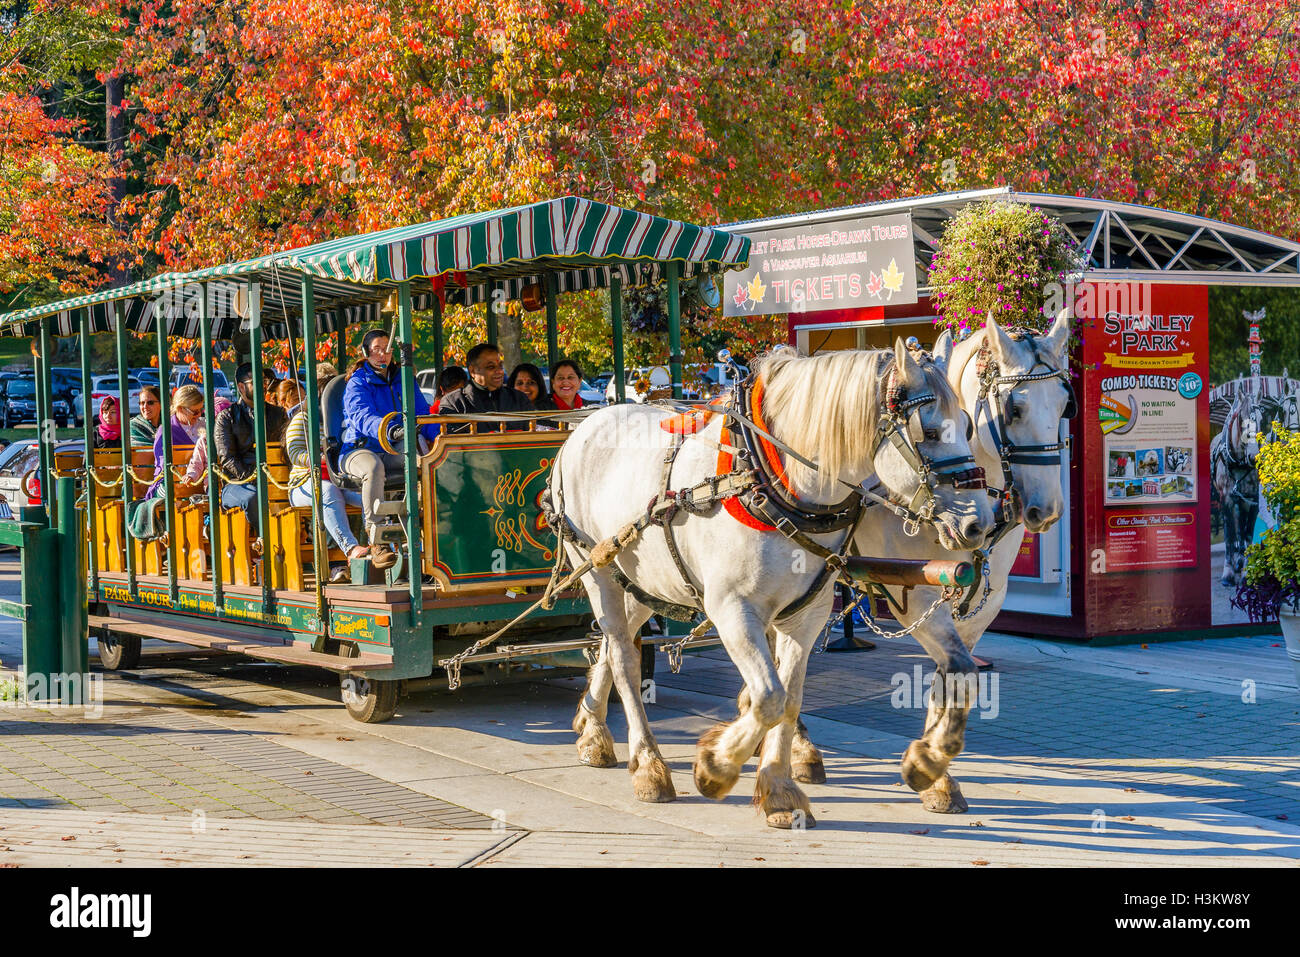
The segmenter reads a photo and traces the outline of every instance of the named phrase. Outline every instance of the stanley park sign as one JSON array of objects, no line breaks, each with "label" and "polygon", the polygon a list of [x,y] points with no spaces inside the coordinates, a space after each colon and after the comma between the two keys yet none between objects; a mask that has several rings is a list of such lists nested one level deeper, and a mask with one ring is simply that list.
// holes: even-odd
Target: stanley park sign
[{"label": "stanley park sign", "polygon": [[752,239],[748,267],[726,274],[723,303],[726,316],[779,314],[912,303],[917,300],[911,217],[907,214],[778,228],[764,228],[760,225],[727,228]]}]

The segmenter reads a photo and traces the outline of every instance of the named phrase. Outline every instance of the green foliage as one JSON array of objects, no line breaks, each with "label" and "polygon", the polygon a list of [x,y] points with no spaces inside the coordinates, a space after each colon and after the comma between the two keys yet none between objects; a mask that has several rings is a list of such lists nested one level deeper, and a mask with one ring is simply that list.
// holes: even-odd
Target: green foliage
[{"label": "green foliage", "polygon": [[1234,604],[1247,609],[1255,619],[1266,619],[1276,615],[1279,607],[1300,598],[1300,433],[1279,428],[1275,441],[1261,444],[1256,463],[1265,501],[1273,511],[1277,523],[1274,528],[1267,530],[1260,541],[1248,547],[1245,581],[1234,598]]},{"label": "green foliage", "polygon": [[10,679],[0,679],[0,701],[16,701],[20,700],[20,685],[16,680]]},{"label": "green foliage", "polygon": [[1046,324],[1042,308],[1050,287],[1063,288],[1068,275],[1082,268],[1082,258],[1072,234],[1058,219],[1030,205],[998,201],[968,205],[947,223],[929,272],[931,298],[941,317],[935,325],[951,330],[957,338],[983,326],[989,313],[994,313],[1000,323],[1041,330]]},{"label": "green foliage", "polygon": [[1263,343],[1261,354],[1261,374],[1280,375],[1285,369],[1293,375],[1300,375],[1300,298],[1290,289],[1262,287],[1210,286],[1209,291],[1209,382],[1214,386],[1248,375],[1250,371],[1248,346],[1249,322],[1243,315],[1244,311],[1267,310],[1260,323],[1260,332]]}]

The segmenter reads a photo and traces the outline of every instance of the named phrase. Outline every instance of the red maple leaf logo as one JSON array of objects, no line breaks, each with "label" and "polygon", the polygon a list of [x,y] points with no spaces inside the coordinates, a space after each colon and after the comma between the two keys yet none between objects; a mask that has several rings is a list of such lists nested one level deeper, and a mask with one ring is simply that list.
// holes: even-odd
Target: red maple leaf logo
[{"label": "red maple leaf logo", "polygon": [[866,285],[867,292],[873,297],[879,297],[883,284],[881,277],[878,273],[872,272]]},{"label": "red maple leaf logo", "polygon": [[738,285],[733,301],[737,307],[743,307],[748,301],[748,292],[745,284],[741,281]]}]

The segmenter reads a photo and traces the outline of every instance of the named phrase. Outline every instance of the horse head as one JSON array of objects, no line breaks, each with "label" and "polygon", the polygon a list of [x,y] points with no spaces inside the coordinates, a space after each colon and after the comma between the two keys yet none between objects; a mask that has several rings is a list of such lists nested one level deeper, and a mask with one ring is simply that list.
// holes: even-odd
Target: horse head
[{"label": "horse head", "polygon": [[914,354],[899,337],[888,373],[883,378],[884,391],[876,433],[880,436],[872,457],[873,472],[896,500],[909,503],[915,512],[917,502],[923,503],[942,547],[953,550],[979,547],[993,527],[994,516],[983,473],[972,453],[970,422],[947,378],[949,355]]},{"label": "horse head", "polygon": [[[964,407],[974,412],[979,460],[992,477],[1000,474],[1014,492],[1008,499],[1029,531],[1042,532],[1051,527],[1064,513],[1060,451],[1064,447],[1060,437],[1061,421],[1077,413],[1075,393],[1068,377],[1067,359],[1070,319],[1063,309],[1045,334],[1012,336],[999,325],[991,312],[984,329],[955,348],[948,332],[936,344],[936,356],[946,356],[959,349],[962,359],[952,367]],[[986,352],[983,368],[971,358]]]}]

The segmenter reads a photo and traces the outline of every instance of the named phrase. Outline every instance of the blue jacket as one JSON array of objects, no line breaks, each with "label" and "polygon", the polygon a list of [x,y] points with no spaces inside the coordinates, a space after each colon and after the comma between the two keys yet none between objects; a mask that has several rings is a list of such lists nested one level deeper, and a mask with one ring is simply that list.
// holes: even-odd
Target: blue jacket
[{"label": "blue jacket", "polygon": [[[349,379],[345,388],[343,401],[344,421],[339,457],[340,461],[353,450],[362,446],[382,454],[378,438],[379,428],[384,417],[391,412],[402,412],[402,378],[398,370],[390,367],[389,371],[393,374],[391,382],[380,376],[369,363],[364,363]],[[417,388],[414,395],[414,407],[417,415],[429,415],[429,405],[422,392]],[[431,441],[439,434],[439,426],[431,423],[420,428],[421,433]],[[398,417],[390,428],[402,422]]]}]

